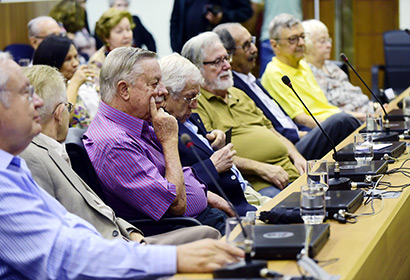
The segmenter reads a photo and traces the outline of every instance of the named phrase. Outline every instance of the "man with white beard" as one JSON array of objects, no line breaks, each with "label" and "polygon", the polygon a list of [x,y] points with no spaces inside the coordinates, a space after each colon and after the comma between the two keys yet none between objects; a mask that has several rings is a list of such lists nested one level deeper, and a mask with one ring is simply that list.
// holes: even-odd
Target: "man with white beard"
[{"label": "man with white beard", "polygon": [[232,127],[232,142],[239,157],[234,159],[235,164],[257,191],[264,195],[272,197],[294,180],[301,174],[305,172],[306,161],[291,142],[282,136],[273,128],[272,124],[256,106],[252,100],[242,91],[232,87],[233,83],[231,68],[229,63],[231,59],[216,33],[206,32],[190,39],[184,46],[181,54],[192,62],[199,68],[204,79],[204,83],[201,89],[201,95],[198,99],[198,107],[195,111],[199,114],[207,130],[219,129],[225,131]]}]

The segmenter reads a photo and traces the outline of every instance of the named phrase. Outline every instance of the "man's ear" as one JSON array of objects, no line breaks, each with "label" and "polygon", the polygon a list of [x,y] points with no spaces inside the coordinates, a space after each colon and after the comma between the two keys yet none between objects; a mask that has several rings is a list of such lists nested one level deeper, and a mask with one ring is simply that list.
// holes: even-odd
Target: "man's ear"
[{"label": "man's ear", "polygon": [[275,52],[276,54],[276,50],[278,45],[278,41],[274,39],[270,39],[270,43],[272,47],[272,48]]},{"label": "man's ear", "polygon": [[130,88],[127,82],[126,82],[122,80],[117,83],[117,94],[119,94],[124,101],[128,101],[130,98],[130,93],[129,95]]},{"label": "man's ear", "polygon": [[58,105],[53,115],[53,116],[58,123],[61,124],[63,120],[63,115],[65,108],[65,107],[64,103],[62,103]]},{"label": "man's ear", "polygon": [[29,40],[31,46],[32,46],[35,50],[37,46],[38,48],[38,39],[35,37],[30,37]]}]

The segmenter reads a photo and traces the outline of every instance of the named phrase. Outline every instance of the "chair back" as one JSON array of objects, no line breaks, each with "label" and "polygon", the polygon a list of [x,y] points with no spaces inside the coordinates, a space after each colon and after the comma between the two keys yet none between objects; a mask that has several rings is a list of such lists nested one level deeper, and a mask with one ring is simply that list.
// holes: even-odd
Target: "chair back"
[{"label": "chair back", "polygon": [[404,90],[410,86],[410,34],[409,34],[402,30],[393,30],[384,32],[383,37],[384,44],[385,62],[385,81],[384,88],[393,88],[396,94],[400,94]]},{"label": "chair back", "polygon": [[14,61],[20,64],[22,59],[28,59],[29,62],[32,58],[34,51],[34,50],[30,45],[26,44],[11,44],[7,46],[6,46],[4,50],[6,52],[8,52],[12,54]]},{"label": "chair back", "polygon": [[70,158],[73,170],[84,180],[103,201],[106,202],[105,196],[102,190],[101,184],[86,151],[82,141],[83,135],[87,130],[83,128],[70,127],[67,136],[65,143],[67,152]]}]

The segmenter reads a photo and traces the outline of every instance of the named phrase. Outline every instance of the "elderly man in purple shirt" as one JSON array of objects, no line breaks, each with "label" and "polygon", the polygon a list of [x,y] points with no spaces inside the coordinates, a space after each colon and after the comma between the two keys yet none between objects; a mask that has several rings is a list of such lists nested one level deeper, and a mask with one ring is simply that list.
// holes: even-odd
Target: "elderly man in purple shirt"
[{"label": "elderly man in purple shirt", "polygon": [[204,224],[212,226],[224,233],[224,221],[226,216],[223,212],[229,215],[233,214],[225,200],[209,191],[206,186],[200,182],[190,168],[182,168],[179,160],[178,145],[178,128],[176,119],[161,108],[167,91],[161,81],[161,72],[155,53],[141,49],[129,48],[117,48],[108,55],[100,74],[100,92],[102,100],[98,111],[85,135],[85,147],[102,185],[108,202],[120,216],[126,219],[132,219],[148,216],[157,221],[165,216],[184,216],[195,217]]}]

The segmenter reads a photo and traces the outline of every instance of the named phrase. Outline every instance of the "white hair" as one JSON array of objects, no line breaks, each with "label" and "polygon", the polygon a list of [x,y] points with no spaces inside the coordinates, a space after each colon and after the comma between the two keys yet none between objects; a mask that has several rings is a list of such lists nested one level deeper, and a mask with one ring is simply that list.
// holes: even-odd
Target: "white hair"
[{"label": "white hair", "polygon": [[173,53],[164,57],[159,60],[159,63],[161,68],[163,83],[172,97],[175,98],[179,95],[186,85],[186,84],[191,83],[198,84],[200,87],[203,83],[203,78],[198,68],[192,63],[187,59],[183,57],[177,53]]},{"label": "white hair", "polygon": [[3,68],[6,61],[13,60],[12,56],[10,53],[6,52],[0,52],[0,102],[6,107],[10,106],[9,105],[8,101],[9,93],[7,89],[6,89],[9,76],[10,72]]},{"label": "white hair", "polygon": [[29,38],[37,36],[40,32],[39,28],[38,27],[41,22],[46,21],[51,21],[49,20],[56,22],[57,25],[58,23],[52,17],[46,16],[41,16],[34,18],[28,22],[27,26],[28,30],[28,34]]}]

